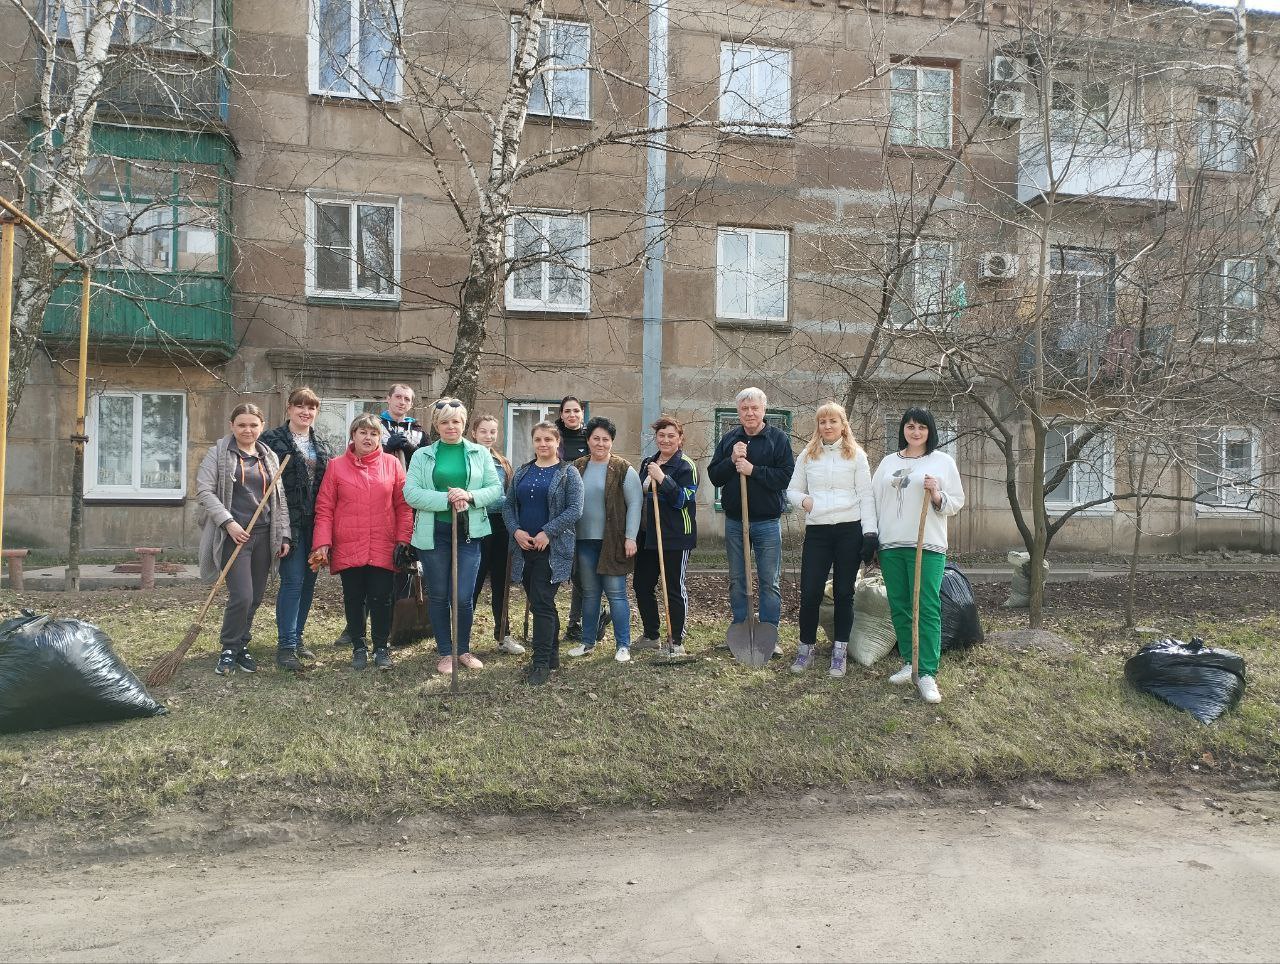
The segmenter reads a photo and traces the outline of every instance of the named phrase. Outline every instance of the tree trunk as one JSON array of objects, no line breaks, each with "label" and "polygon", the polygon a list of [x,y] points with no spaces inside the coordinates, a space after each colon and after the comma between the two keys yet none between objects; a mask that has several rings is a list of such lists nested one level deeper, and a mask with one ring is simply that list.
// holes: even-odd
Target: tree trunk
[{"label": "tree trunk", "polygon": [[1044,564],[1048,543],[1047,519],[1044,507],[1044,464],[1046,431],[1040,419],[1033,415],[1031,421],[1033,440],[1033,455],[1031,489],[1031,505],[1033,520],[1033,535],[1030,547],[1029,624],[1032,629],[1041,629],[1045,579]]}]

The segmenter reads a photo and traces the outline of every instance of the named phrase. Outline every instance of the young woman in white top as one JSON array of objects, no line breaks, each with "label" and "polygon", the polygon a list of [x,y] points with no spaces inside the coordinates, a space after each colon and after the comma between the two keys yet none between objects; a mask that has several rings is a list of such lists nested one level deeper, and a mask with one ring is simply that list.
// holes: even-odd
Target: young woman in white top
[{"label": "young woman in white top", "polygon": [[846,670],[847,649],[853,623],[854,586],[860,563],[869,563],[876,552],[878,525],[867,456],[855,440],[844,408],[832,400],[817,408],[815,434],[797,460],[787,491],[789,501],[805,510],[806,524],[801,565],[800,646],[790,671],[797,674],[806,671],[815,651],[819,614],[828,576],[834,571],[833,584],[835,636],[829,676],[844,677]]},{"label": "young woman in white top", "polygon": [[940,591],[947,547],[947,519],[961,511],[965,497],[955,460],[937,448],[939,440],[934,418],[927,408],[912,407],[901,416],[899,431],[899,452],[889,454],[879,463],[872,481],[880,530],[879,559],[889,600],[902,667],[889,678],[894,685],[911,681],[912,619],[915,557],[921,513],[926,497],[929,501],[923,541],[919,621],[919,690],[926,703],[942,702],[936,681],[941,649],[941,610]]}]

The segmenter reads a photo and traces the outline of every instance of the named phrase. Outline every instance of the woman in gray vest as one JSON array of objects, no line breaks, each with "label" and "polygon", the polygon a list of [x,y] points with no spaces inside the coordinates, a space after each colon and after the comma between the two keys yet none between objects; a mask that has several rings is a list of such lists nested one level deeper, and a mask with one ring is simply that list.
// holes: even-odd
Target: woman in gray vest
[{"label": "woman in gray vest", "polygon": [[589,455],[573,463],[583,479],[583,512],[577,526],[577,571],[583,587],[582,642],[568,651],[569,656],[587,655],[594,649],[598,632],[602,594],[608,597],[616,645],[615,659],[619,662],[630,661],[630,609],[627,592],[627,577],[633,572],[641,514],[642,492],[637,471],[625,460],[611,453],[617,427],[608,418],[594,417],[586,425]]}]

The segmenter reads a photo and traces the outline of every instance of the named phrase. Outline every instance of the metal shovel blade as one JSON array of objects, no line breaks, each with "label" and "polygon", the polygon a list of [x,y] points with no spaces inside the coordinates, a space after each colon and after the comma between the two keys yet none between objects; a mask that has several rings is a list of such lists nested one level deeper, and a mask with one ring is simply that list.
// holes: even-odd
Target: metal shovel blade
[{"label": "metal shovel blade", "polygon": [[777,625],[759,622],[754,616],[749,616],[747,621],[730,625],[727,635],[727,641],[734,658],[744,664],[754,668],[766,666],[772,657],[777,641]]}]

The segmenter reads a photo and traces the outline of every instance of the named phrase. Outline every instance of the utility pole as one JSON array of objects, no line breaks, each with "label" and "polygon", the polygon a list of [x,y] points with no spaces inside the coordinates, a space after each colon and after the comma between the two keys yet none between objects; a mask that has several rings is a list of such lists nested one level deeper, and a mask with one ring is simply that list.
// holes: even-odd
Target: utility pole
[{"label": "utility pole", "polygon": [[653,446],[652,424],[662,411],[662,369],[663,347],[666,160],[666,135],[668,87],[668,20],[667,0],[649,0],[648,29],[648,126],[655,131],[648,144],[645,197],[645,256],[643,282],[642,400],[641,456]]}]

